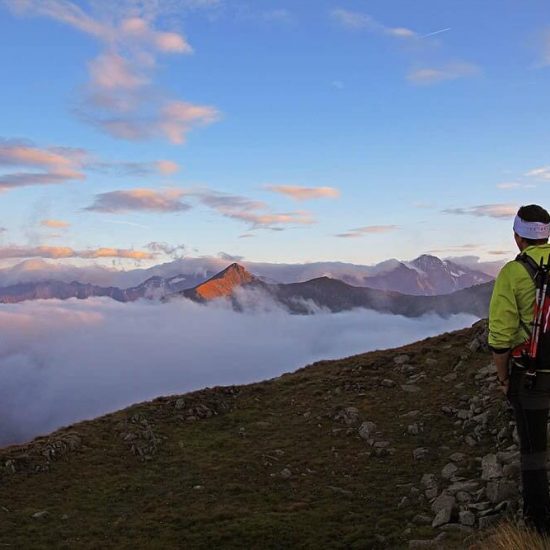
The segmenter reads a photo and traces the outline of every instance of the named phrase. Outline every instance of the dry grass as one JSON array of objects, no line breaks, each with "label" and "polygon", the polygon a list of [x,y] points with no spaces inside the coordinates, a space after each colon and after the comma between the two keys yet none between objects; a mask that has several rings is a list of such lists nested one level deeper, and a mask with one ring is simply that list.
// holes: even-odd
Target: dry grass
[{"label": "dry grass", "polygon": [[469,550],[550,550],[550,539],[539,535],[534,531],[522,528],[514,523],[502,523],[488,531],[481,541],[469,547]]}]

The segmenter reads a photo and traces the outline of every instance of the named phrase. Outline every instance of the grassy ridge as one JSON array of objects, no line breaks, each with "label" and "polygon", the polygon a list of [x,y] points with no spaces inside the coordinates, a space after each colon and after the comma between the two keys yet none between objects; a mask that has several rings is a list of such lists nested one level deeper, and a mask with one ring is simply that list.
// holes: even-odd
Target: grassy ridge
[{"label": "grassy ridge", "polygon": [[[467,457],[460,467],[460,474],[470,478],[480,474],[476,457],[494,450],[490,437],[473,448],[464,443],[461,433],[440,407],[457,403],[461,395],[475,392],[474,374],[490,360],[484,352],[469,353],[467,346],[478,329],[474,328],[432,338],[395,350],[373,352],[334,361],[322,361],[276,379],[250,385],[208,389],[181,396],[164,397],[93,420],[73,425],[29,444],[0,450],[0,548],[220,548],[406,548],[410,539],[432,538],[439,532],[430,526],[411,523],[414,516],[423,513],[431,515],[429,502],[414,500],[398,509],[402,497],[409,495],[411,485],[422,488],[419,482],[423,473],[438,473],[454,452],[461,451]],[[408,394],[399,387],[408,380],[392,361],[397,354],[409,354],[408,364],[428,376],[417,383],[423,391]],[[362,421],[372,421],[378,426],[378,441],[389,441],[393,454],[377,453],[357,432]],[[424,422],[424,431],[414,436],[406,432],[411,420],[400,415],[419,409],[418,421]],[[357,408],[360,419],[347,425],[339,413],[349,407]],[[464,534],[448,532],[445,547],[459,547]],[[441,380],[462,360],[457,380],[451,383]],[[69,440],[54,457],[43,456],[56,442]],[[412,450],[419,447],[429,448],[428,457],[415,461]],[[396,381],[394,388],[379,385],[385,377]]]}]

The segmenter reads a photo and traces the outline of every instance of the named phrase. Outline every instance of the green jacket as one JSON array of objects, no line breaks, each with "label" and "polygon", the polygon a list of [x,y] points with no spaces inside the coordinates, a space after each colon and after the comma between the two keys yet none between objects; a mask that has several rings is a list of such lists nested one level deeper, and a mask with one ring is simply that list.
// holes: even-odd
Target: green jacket
[{"label": "green jacket", "polygon": [[[489,309],[489,335],[488,342],[490,347],[502,351],[513,348],[529,339],[528,329],[533,318],[533,312],[535,297],[535,286],[531,277],[524,266],[516,261],[509,261],[501,270],[496,279]],[[539,264],[542,256],[547,261],[550,254],[550,244],[530,246],[523,250]]]}]

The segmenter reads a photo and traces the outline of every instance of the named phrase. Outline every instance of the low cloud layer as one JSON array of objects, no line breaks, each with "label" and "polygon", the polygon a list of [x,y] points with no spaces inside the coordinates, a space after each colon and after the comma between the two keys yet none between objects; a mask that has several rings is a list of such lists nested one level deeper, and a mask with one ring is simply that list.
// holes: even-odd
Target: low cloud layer
[{"label": "low cloud layer", "polygon": [[171,189],[158,191],[153,189],[137,188],[138,189],[125,190],[102,193],[97,195],[93,204],[85,209],[89,211],[112,213],[135,211],[168,212],[175,212],[189,210],[190,206],[182,202],[181,198],[184,194],[183,190]]},{"label": "low cloud layer", "polygon": [[318,360],[342,357],[371,350],[391,347],[469,325],[476,320],[470,316],[458,316],[445,320],[435,316],[414,320],[362,310],[338,314],[319,314],[311,316],[293,316],[267,302],[258,305],[256,313],[236,313],[223,303],[206,307],[184,300],[166,304],[145,303],[121,304],[109,300],[95,299],[84,301],[43,301],[1,306],[0,312],[0,446],[23,441],[79,420],[93,417],[162,395],[178,394],[209,386],[239,384],[271,378]]}]

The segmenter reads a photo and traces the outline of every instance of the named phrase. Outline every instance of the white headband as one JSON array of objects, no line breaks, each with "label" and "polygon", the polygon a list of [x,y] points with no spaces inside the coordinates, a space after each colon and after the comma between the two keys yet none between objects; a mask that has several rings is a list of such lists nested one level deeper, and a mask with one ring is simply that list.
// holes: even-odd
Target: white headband
[{"label": "white headband", "polygon": [[550,224],[545,224],[541,222],[528,222],[516,215],[513,228],[515,232],[521,237],[528,239],[532,239],[537,240],[542,239],[546,239],[550,237]]}]

